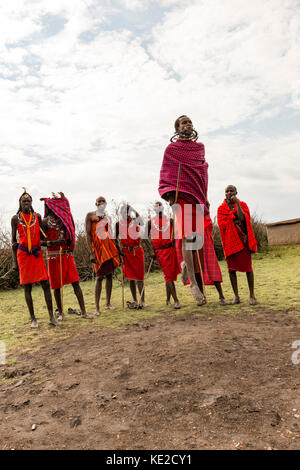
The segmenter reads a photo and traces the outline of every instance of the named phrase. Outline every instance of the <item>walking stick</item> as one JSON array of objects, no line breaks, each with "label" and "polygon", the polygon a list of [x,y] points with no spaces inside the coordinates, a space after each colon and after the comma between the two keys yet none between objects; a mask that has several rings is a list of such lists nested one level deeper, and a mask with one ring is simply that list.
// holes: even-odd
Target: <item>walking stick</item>
[{"label": "walking stick", "polygon": [[206,292],[204,282],[204,277],[202,269],[201,261],[200,259],[199,250],[196,250],[198,263],[199,265],[200,275],[203,288],[203,292],[205,297],[206,297]]},{"label": "walking stick", "polygon": [[124,286],[124,278],[123,261],[121,257],[120,258],[121,262],[122,276],[122,307],[124,311],[125,306],[125,302],[124,297],[125,299]]},{"label": "walking stick", "polygon": [[140,300],[137,308],[140,309],[142,308],[141,301],[142,301],[142,297],[144,293],[145,289],[145,283],[149,275],[154,259],[152,258],[148,268],[147,273],[145,278],[143,287],[142,291],[140,295]]},{"label": "walking stick", "polygon": [[61,308],[62,312],[61,313],[63,318],[64,318],[63,305],[63,288],[62,271],[62,246],[60,246],[60,252],[59,256],[60,262],[60,275],[61,287],[60,292],[61,304]]},{"label": "walking stick", "polygon": [[[179,163],[178,171],[177,184],[176,189],[175,200],[174,204],[177,204],[179,188],[179,185],[181,173],[181,163]],[[172,241],[174,234],[174,226],[175,218],[174,221],[172,225],[171,238]]]}]

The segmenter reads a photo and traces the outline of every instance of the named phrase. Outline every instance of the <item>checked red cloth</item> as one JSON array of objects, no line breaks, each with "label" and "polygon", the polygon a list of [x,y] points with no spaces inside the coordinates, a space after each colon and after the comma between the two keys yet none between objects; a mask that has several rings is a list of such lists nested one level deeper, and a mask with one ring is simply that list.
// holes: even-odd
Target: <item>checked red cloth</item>
[{"label": "checked red cloth", "polygon": [[[230,256],[238,252],[243,250],[245,246],[241,239],[235,224],[234,225],[234,220],[237,214],[237,205],[235,204],[233,212],[231,211],[225,199],[218,209],[217,214],[217,219],[220,231],[224,254],[226,259]],[[248,243],[248,247],[251,252],[257,252],[257,241],[256,241],[251,223],[250,212],[246,202],[240,201],[241,208],[245,216],[247,231]]]},{"label": "checked red cloth", "polygon": [[72,216],[69,201],[65,196],[60,198],[44,198],[42,199],[47,207],[62,221],[66,229],[67,238],[70,242],[69,250],[74,252],[75,244],[75,226],[74,221]]},{"label": "checked red cloth", "polygon": [[178,140],[177,142],[169,144],[164,153],[162,165],[160,172],[159,188],[158,189],[160,195],[163,199],[166,193],[172,191],[176,191],[179,171],[179,164],[181,164],[181,171],[178,189],[180,193],[186,193],[190,195],[194,198],[194,203],[202,204],[205,206],[207,197],[208,175],[208,164],[205,159],[205,149],[203,144],[192,141]]}]

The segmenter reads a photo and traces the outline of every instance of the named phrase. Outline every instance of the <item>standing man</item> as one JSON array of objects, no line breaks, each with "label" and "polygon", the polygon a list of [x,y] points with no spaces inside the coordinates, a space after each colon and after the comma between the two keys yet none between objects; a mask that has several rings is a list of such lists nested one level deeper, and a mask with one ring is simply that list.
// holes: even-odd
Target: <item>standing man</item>
[{"label": "standing man", "polygon": [[79,282],[79,278],[75,263],[73,256],[73,252],[75,247],[75,226],[70,208],[69,202],[63,193],[59,193],[61,197],[46,198],[42,198],[45,205],[45,213],[43,221],[43,228],[47,236],[48,271],[49,275],[51,289],[53,289],[58,311],[58,320],[63,320],[62,289],[64,285],[71,284],[78,301],[80,309],[80,314],[82,318],[91,318],[86,312],[83,294]]},{"label": "standing man", "polygon": [[86,215],[85,224],[87,240],[90,253],[90,260],[94,265],[96,275],[95,290],[95,315],[100,315],[100,300],[102,289],[102,282],[105,277],[106,281],[106,309],[114,309],[111,304],[112,282],[112,277],[114,270],[120,263],[118,252],[113,237],[110,222],[105,213],[105,209],[107,204],[105,198],[101,196],[96,199],[96,211],[90,212]]},{"label": "standing man", "polygon": [[166,304],[171,305],[170,298],[173,297],[175,303],[174,308],[179,310],[181,306],[177,296],[176,289],[174,281],[177,281],[177,276],[180,272],[179,263],[176,255],[174,235],[173,220],[167,217],[164,213],[163,204],[158,201],[153,206],[156,214],[152,219],[148,221],[148,231],[152,242],[154,253],[162,269],[166,286]]},{"label": "standing man", "polygon": [[251,223],[250,211],[246,203],[237,199],[237,191],[236,187],[232,185],[228,185],[225,190],[225,198],[223,202],[219,207],[217,213],[217,218],[224,252],[227,263],[231,283],[235,297],[231,303],[236,304],[240,304],[240,298],[238,292],[238,288],[236,271],[246,272],[250,295],[250,305],[256,305],[258,302],[255,297],[254,292],[254,276],[252,266],[252,260],[251,253],[257,251],[257,244]]},{"label": "standing man", "polygon": [[[32,198],[24,189],[24,193],[19,197],[19,208],[17,214],[13,216],[11,220],[12,236],[13,269],[19,270],[20,280],[20,284],[24,285],[25,297],[31,320],[31,328],[37,328],[38,324],[34,312],[32,296],[32,284],[40,282],[42,287],[49,315],[50,323],[53,327],[58,325],[53,315],[53,308],[50,288],[47,271],[41,250],[41,244],[45,245],[45,242],[41,241],[40,236],[41,218],[40,214],[34,212],[32,205]],[[19,240],[17,242],[17,234]]]},{"label": "standing man", "polygon": [[205,159],[204,144],[196,142],[198,135],[194,128],[191,119],[184,115],[177,118],[174,125],[175,129],[175,133],[165,151],[160,174],[159,189],[159,193],[163,199],[167,200],[171,206],[176,203],[175,213],[176,229],[177,230],[176,237],[182,239],[182,253],[184,261],[184,266],[190,279],[190,286],[192,294],[199,305],[205,304],[205,299],[199,288],[195,274],[195,269],[191,244],[195,238],[199,240],[203,235],[195,223],[203,218],[203,214],[200,213],[199,208],[201,204],[204,210],[204,216],[207,211],[205,206],[207,194],[208,176],[207,171],[208,165]]},{"label": "standing man", "polygon": [[[139,306],[146,307],[145,299],[144,278],[145,271],[144,252],[141,242],[139,222],[142,222],[138,213],[129,204],[123,204],[120,210],[120,222],[117,222],[116,227],[116,238],[119,238],[121,249],[121,254],[123,257],[123,269],[124,277],[130,281],[130,288],[133,299],[133,303],[127,302],[128,307],[132,308],[136,308]],[[141,297],[139,304],[137,298],[136,283]]]}]

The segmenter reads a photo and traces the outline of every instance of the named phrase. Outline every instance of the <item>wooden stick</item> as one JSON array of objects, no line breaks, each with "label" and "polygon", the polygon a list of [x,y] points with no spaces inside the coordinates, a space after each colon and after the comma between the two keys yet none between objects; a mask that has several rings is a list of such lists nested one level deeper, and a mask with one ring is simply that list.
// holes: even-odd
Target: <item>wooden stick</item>
[{"label": "wooden stick", "polygon": [[140,295],[140,299],[138,307],[141,307],[142,297],[144,293],[145,287],[145,283],[149,275],[154,259],[152,258],[150,263],[149,264],[148,270],[146,276],[144,280],[143,288],[141,293]]},{"label": "wooden stick", "polygon": [[[176,204],[178,199],[179,186],[181,173],[181,163],[179,163],[178,172],[177,182],[175,198],[174,204]],[[171,236],[171,240],[173,239],[174,235],[174,228],[175,222],[175,218],[174,216],[172,227]]]},{"label": "wooden stick", "polygon": [[121,258],[120,256],[121,261],[122,277],[122,307],[124,311],[125,306],[125,302],[124,297],[125,299],[124,284],[124,277],[123,262]]},{"label": "wooden stick", "polygon": [[63,288],[62,271],[62,246],[60,246],[60,256],[59,254],[60,260],[60,276],[61,286],[60,293],[61,301],[62,317],[64,318],[63,300]]}]

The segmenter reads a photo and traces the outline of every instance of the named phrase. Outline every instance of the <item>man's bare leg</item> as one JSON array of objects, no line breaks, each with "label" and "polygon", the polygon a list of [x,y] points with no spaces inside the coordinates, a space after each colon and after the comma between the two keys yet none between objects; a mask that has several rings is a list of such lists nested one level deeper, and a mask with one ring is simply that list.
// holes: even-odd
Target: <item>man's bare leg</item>
[{"label": "man's bare leg", "polygon": [[38,324],[34,314],[34,309],[33,304],[31,290],[32,292],[32,284],[28,284],[24,285],[25,298],[28,309],[30,314],[31,324],[31,328],[37,328],[38,326]]},{"label": "man's bare leg", "polygon": [[171,296],[171,292],[170,288],[169,283],[165,283],[166,289],[166,305],[171,305],[171,301],[170,300]]},{"label": "man's bare leg", "polygon": [[173,298],[175,303],[174,306],[175,309],[180,309],[181,307],[181,305],[177,296],[176,288],[175,285],[174,281],[172,281],[168,283],[170,291],[170,292]]},{"label": "man's bare leg", "polygon": [[235,297],[231,302],[231,304],[239,304],[240,302],[240,298],[238,292],[238,288],[236,271],[230,271],[229,274],[231,283],[234,293]]},{"label": "man's bare leg", "polygon": [[254,275],[253,271],[246,273],[247,277],[248,284],[249,288],[250,296],[250,305],[254,305],[258,304],[258,302],[254,294]]},{"label": "man's bare leg", "polygon": [[190,288],[193,296],[199,305],[203,304],[205,300],[204,296],[200,290],[196,280],[194,266],[193,255],[193,251],[189,249],[188,248],[188,241],[185,237],[185,239],[183,239],[182,250],[183,257],[186,265],[187,270],[190,280]]},{"label": "man's bare leg", "polygon": [[79,307],[80,307],[81,317],[84,318],[88,319],[92,318],[91,316],[86,313],[85,305],[82,290],[80,286],[79,281],[75,281],[77,282],[72,283],[73,289],[78,301]]},{"label": "man's bare leg", "polygon": [[112,273],[106,276],[106,309],[113,309],[113,307],[111,304],[112,285]]},{"label": "man's bare leg", "polygon": [[145,294],[144,281],[137,281],[137,282],[139,293],[141,297],[141,303],[142,307],[146,307],[148,306],[145,302]]},{"label": "man's bare leg", "polygon": [[137,307],[137,304],[138,306],[136,291],[136,281],[134,280],[130,280],[130,288],[133,300]]},{"label": "man's bare leg", "polygon": [[102,285],[103,277],[97,277],[95,283],[95,310],[94,315],[100,316],[100,300],[102,288]]},{"label": "man's bare leg", "polygon": [[45,281],[41,281],[41,285],[43,289],[45,299],[48,311],[49,317],[49,321],[52,326],[57,326],[58,324],[53,315],[53,308],[52,299],[49,281],[47,280],[43,280]]},{"label": "man's bare leg", "polygon": [[54,295],[58,311],[59,311],[59,315],[57,319],[57,320],[62,321],[63,319],[62,305],[61,296],[61,290],[59,287],[58,289],[54,289]]},{"label": "man's bare leg", "polygon": [[203,295],[204,299],[204,301],[199,304],[201,305],[205,305],[207,303],[205,295],[204,296],[203,285],[202,278],[200,273],[195,273],[195,276],[199,289]]},{"label": "man's bare leg", "polygon": [[223,293],[221,283],[220,281],[214,281],[214,284],[218,292],[219,296],[219,301],[220,305],[226,305],[226,303]]}]

